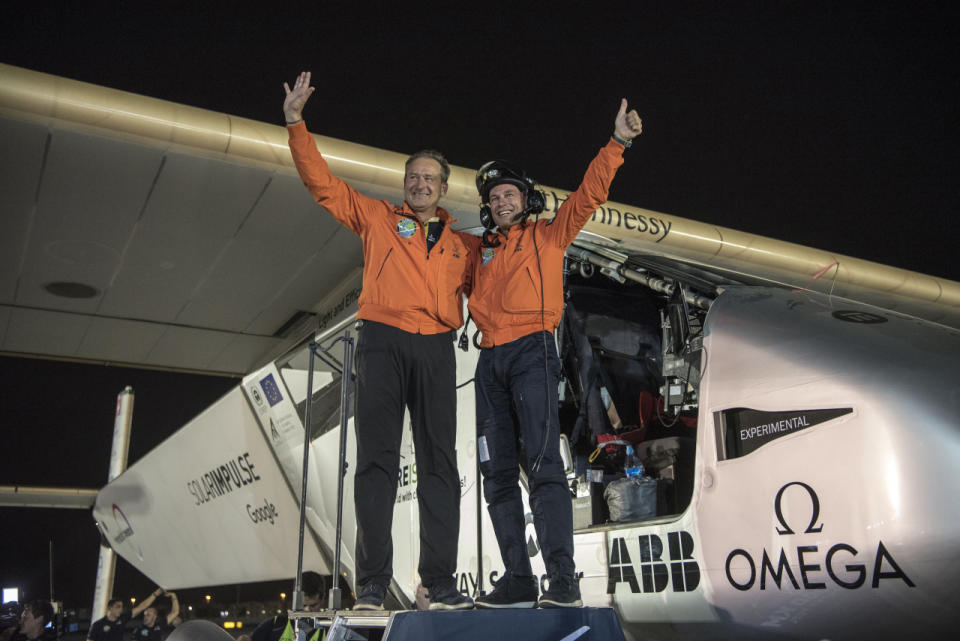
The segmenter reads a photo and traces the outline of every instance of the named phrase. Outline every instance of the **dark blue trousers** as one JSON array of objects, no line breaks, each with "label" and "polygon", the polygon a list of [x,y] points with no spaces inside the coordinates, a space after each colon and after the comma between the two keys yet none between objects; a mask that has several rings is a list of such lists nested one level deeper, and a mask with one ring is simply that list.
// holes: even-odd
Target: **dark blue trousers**
[{"label": "dark blue trousers", "polygon": [[530,505],[539,546],[549,575],[573,575],[575,570],[573,558],[572,505],[559,448],[558,391],[560,367],[553,336],[550,332],[538,332],[503,345],[481,350],[475,377],[478,446],[485,498],[496,534],[503,562],[507,570],[518,575],[532,575],[530,558],[537,550],[529,549],[525,537],[525,519],[519,483],[519,471],[522,466],[529,480]]}]

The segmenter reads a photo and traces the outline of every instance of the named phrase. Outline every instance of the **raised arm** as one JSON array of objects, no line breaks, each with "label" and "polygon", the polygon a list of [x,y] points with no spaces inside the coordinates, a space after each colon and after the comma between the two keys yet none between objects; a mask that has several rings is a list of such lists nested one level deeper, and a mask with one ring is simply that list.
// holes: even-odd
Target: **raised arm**
[{"label": "raised arm", "polygon": [[177,595],[173,592],[168,591],[164,593],[171,599],[171,609],[166,618],[167,625],[172,625],[173,622],[179,614],[180,607]]},{"label": "raised arm", "polygon": [[288,132],[291,155],[299,175],[316,202],[325,207],[339,222],[358,234],[362,235],[367,215],[372,211],[381,211],[381,203],[358,192],[331,173],[327,164],[317,148],[315,141],[308,131],[302,117],[303,108],[315,88],[310,85],[311,72],[305,71],[299,74],[292,88],[284,81],[285,97],[283,107]]},{"label": "raised arm", "polygon": [[161,588],[158,588],[153,592],[131,611],[131,618],[134,618],[138,616],[155,601],[157,597],[164,593]]},{"label": "raised arm", "polygon": [[311,72],[305,71],[300,73],[295,82],[292,90],[286,81],[283,85],[286,95],[283,105],[283,109],[287,125],[295,124],[303,120],[302,111],[311,94],[315,91],[315,87],[310,86]]},{"label": "raised arm", "polygon": [[624,98],[615,117],[613,137],[600,151],[590,164],[578,189],[561,205],[551,230],[560,246],[565,247],[571,243],[599,206],[603,204],[608,198],[610,186],[618,168],[623,162],[623,151],[632,144],[632,140],[642,132],[642,121],[635,110],[628,110],[628,101]]}]

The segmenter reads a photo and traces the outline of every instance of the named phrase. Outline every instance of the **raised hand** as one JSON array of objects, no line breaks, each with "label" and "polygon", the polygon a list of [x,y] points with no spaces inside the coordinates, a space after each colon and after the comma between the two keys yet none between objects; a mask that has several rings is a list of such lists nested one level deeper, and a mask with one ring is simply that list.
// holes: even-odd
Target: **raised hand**
[{"label": "raised hand", "polygon": [[614,135],[623,140],[629,141],[642,133],[642,121],[635,110],[627,111],[627,99],[622,99],[618,114],[615,119],[615,126]]},{"label": "raised hand", "polygon": [[315,87],[310,86],[311,72],[307,71],[300,73],[296,80],[292,90],[286,82],[284,82],[284,88],[286,95],[283,106],[285,118],[288,124],[292,124],[302,120],[302,110],[310,96],[315,91]]}]

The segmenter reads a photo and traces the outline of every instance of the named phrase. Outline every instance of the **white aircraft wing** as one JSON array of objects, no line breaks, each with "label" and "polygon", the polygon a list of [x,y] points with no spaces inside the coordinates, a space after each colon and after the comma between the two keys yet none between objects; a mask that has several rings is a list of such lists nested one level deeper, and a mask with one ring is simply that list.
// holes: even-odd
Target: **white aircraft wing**
[{"label": "white aircraft wing", "polygon": [[308,331],[319,301],[361,264],[360,240],[323,213],[308,195],[291,165],[282,127],[266,125],[0,64],[0,207],[5,232],[0,239],[0,345],[2,353],[206,372],[240,376],[285,350]]},{"label": "white aircraft wing", "polygon": [[[0,136],[0,195],[7,233],[0,242],[0,350],[15,353],[248,375],[232,392],[99,492],[94,513],[110,544],[157,583],[174,587],[274,579],[292,575],[306,402],[304,339],[347,318],[358,294],[361,256],[358,240],[317,209],[292,168],[283,128],[0,65]],[[618,413],[635,426],[644,413],[638,390],[663,395],[672,423],[656,412],[658,428],[689,429],[696,455],[675,469],[678,501],[650,520],[617,525],[588,512],[575,535],[586,603],[615,605],[625,622],[673,626],[679,620],[712,625],[733,613],[737,624],[752,626],[798,594],[765,592],[761,609],[736,598],[755,584],[740,568],[767,554],[750,528],[751,544],[700,536],[705,516],[725,525],[742,510],[771,524],[770,510],[798,502],[818,508],[821,497],[851,521],[842,535],[864,527],[869,536],[856,548],[876,550],[872,591],[885,581],[881,600],[859,591],[850,602],[873,608],[905,593],[921,602],[933,589],[955,580],[955,563],[936,576],[934,558],[902,541],[898,505],[942,487],[956,452],[955,425],[943,417],[956,393],[951,387],[956,331],[960,324],[960,283],[608,201],[597,211],[568,254],[581,286],[582,345],[611,370],[606,392],[622,396]],[[311,417],[305,566],[328,572],[335,501],[335,367],[313,390],[325,413]],[[399,201],[403,155],[315,136],[333,172],[367,195]],[[396,591],[412,601],[416,586],[415,472],[402,465],[394,522]],[[731,453],[721,437],[738,437],[723,425],[747,411],[762,414],[760,427],[800,424],[793,414],[810,410],[847,412],[811,427],[748,451]],[[462,509],[459,585],[466,590],[498,572],[491,530],[481,522],[483,551],[475,551],[477,519]],[[890,470],[907,449],[896,446],[920,425],[939,444],[927,458],[938,475],[912,473],[910,489],[875,464],[879,443]],[[458,432],[463,506],[478,506],[471,387],[461,388]],[[832,474],[855,455],[869,474],[854,475],[868,497],[884,486],[892,500],[857,514]],[[473,170],[454,167],[444,205],[467,228],[477,218]],[[642,556],[670,544],[672,602],[660,598],[666,583],[637,584],[627,553],[640,560],[640,571],[667,570]],[[884,374],[890,379],[829,402],[809,391],[817,383],[833,396],[844,392],[831,361],[848,349],[843,375],[856,382]],[[656,293],[646,307],[624,303],[628,291],[588,282],[593,267],[619,283],[640,280]],[[955,559],[952,512],[930,509],[928,537]],[[761,336],[746,320],[777,336],[783,326],[797,329],[787,342],[768,340],[754,370],[736,365]],[[740,487],[758,489],[733,508],[711,508],[710,497]],[[348,472],[344,562],[348,576],[352,565]],[[871,447],[849,448],[833,461],[838,438],[853,436]],[[557,210],[568,191],[546,187],[548,212]],[[459,359],[458,383],[466,383],[474,350]],[[847,594],[855,580],[834,577],[835,594]],[[875,314],[850,300],[911,315]],[[864,338],[841,324],[881,328]],[[875,417],[878,393],[895,410]],[[871,536],[889,521],[883,545]],[[940,388],[915,375],[925,367]],[[851,551],[844,537],[832,550]],[[756,394],[775,385],[778,396]],[[756,292],[740,285],[773,285]],[[883,570],[894,558],[905,567]],[[847,602],[833,601],[831,617]],[[773,360],[783,350],[794,360]]]},{"label": "white aircraft wing", "polygon": [[[0,243],[0,350],[4,353],[243,375],[284,353],[315,326],[315,318],[330,313],[318,301],[337,307],[331,291],[362,264],[360,241],[320,211],[302,185],[291,163],[285,128],[0,64],[0,203],[5,231]],[[879,305],[958,326],[959,283],[609,201],[586,227],[630,266],[643,266],[644,261],[708,273],[714,282],[764,282],[819,291]],[[400,201],[402,155],[316,135],[332,171],[369,196]],[[467,227],[475,223],[478,202],[472,169],[454,168],[444,206]],[[546,186],[548,209],[555,210],[569,192]]]}]

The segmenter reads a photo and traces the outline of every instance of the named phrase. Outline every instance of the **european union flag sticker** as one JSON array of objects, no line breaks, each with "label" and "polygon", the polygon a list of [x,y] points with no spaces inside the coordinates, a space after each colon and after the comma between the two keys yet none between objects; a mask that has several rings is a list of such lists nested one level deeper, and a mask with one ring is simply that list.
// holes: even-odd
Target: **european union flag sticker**
[{"label": "european union flag sticker", "polygon": [[280,390],[274,379],[272,374],[269,374],[260,381],[260,385],[264,392],[270,406],[272,407],[283,400]]},{"label": "european union flag sticker", "polygon": [[397,223],[397,232],[400,237],[405,238],[411,238],[416,231],[417,227],[416,223],[411,220],[404,218]]}]

